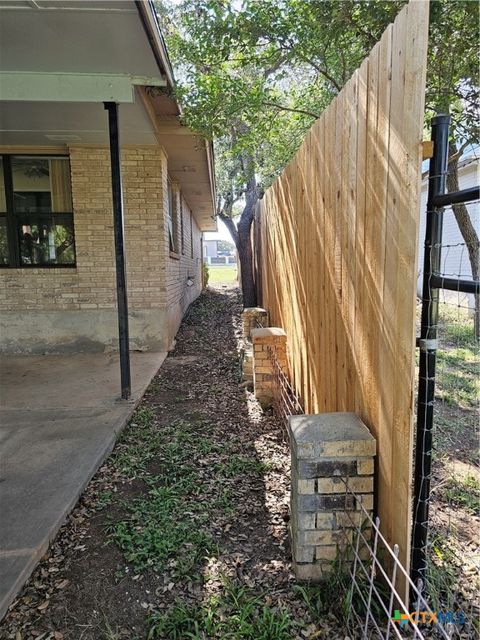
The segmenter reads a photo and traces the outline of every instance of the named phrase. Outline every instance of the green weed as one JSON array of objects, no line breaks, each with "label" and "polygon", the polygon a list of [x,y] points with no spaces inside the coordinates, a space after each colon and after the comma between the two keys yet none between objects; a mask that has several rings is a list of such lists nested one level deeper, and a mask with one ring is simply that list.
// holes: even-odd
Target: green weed
[{"label": "green weed", "polygon": [[114,494],[112,491],[103,491],[97,496],[96,503],[96,508],[97,510],[101,510],[112,503]]},{"label": "green weed", "polygon": [[472,475],[467,475],[464,479],[454,478],[449,478],[443,494],[444,499],[454,504],[463,508],[473,514],[479,515],[480,511],[480,482]]},{"label": "green weed", "polygon": [[262,475],[271,469],[271,465],[253,458],[248,458],[235,454],[225,463],[221,463],[217,465],[217,470],[225,477],[233,477],[243,475]]},{"label": "green weed", "polygon": [[265,598],[244,587],[240,587],[227,582],[221,594],[210,598],[203,605],[191,606],[184,603],[179,603],[166,613],[157,613],[152,616],[148,640],[161,639],[178,640],[188,638],[192,640],[218,639],[245,640],[290,640],[295,624],[286,610],[267,604]]}]

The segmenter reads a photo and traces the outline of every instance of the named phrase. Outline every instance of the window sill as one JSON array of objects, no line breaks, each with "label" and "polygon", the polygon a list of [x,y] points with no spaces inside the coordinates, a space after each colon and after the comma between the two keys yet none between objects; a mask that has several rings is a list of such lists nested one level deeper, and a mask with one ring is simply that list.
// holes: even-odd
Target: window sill
[{"label": "window sill", "polygon": [[170,251],[169,254],[170,258],[177,260],[180,260],[181,258],[180,254],[176,252],[172,251]]}]

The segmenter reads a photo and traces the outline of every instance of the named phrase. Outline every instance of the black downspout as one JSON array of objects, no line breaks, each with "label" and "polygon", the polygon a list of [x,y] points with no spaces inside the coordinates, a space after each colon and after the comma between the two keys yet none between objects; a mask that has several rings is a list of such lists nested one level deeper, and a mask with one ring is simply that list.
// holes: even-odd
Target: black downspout
[{"label": "black downspout", "polygon": [[121,384],[121,399],[129,399],[131,395],[131,385],[129,343],[128,308],[124,238],[124,222],[122,188],[118,118],[118,105],[113,102],[105,102],[104,106],[108,113],[110,150],[112,190],[114,229],[117,296],[119,340]]},{"label": "black downspout", "polygon": [[412,580],[420,591],[424,591],[427,566],[428,513],[429,507],[432,454],[433,409],[435,393],[435,377],[439,292],[433,281],[434,275],[440,272],[443,217],[443,209],[434,205],[435,198],[445,193],[446,177],[448,158],[448,130],[451,116],[439,115],[432,120],[433,155],[429,165],[429,174],[423,278],[422,307],[419,364],[419,377],[414,484],[414,501],[412,547]]}]

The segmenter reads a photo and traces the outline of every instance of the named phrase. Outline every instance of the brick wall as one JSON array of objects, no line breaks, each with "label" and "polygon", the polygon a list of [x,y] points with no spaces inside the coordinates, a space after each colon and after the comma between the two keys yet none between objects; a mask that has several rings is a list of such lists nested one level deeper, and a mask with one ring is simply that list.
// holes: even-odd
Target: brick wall
[{"label": "brick wall", "polygon": [[[117,344],[115,271],[109,151],[105,147],[70,146],[70,154],[77,266],[73,269],[0,269],[0,308],[2,312],[0,346],[3,351],[47,351],[66,350],[114,349]],[[201,290],[200,263],[200,231],[193,220],[193,239],[190,234],[190,221],[185,225],[185,255],[180,254],[176,260],[169,255],[166,209],[167,158],[160,146],[147,145],[122,149],[122,171],[125,213],[125,234],[127,257],[127,281],[129,301],[132,348],[165,350],[169,346],[185,309]],[[195,286],[186,287],[187,275],[194,275]],[[184,217],[191,214],[184,206]],[[191,258],[192,239],[195,257]]]},{"label": "brick wall", "polygon": [[[173,188],[173,194],[176,204],[174,208],[177,219],[176,228],[178,232],[177,245],[178,250],[175,254],[169,251],[168,224],[166,215],[164,222],[164,239],[166,274],[166,302],[169,336],[172,341],[183,316],[190,303],[198,296],[202,288],[201,270],[202,266],[201,253],[201,233],[184,198],[183,198],[177,187],[174,183]],[[165,212],[168,204],[165,202]],[[194,282],[189,286],[188,281]]]}]

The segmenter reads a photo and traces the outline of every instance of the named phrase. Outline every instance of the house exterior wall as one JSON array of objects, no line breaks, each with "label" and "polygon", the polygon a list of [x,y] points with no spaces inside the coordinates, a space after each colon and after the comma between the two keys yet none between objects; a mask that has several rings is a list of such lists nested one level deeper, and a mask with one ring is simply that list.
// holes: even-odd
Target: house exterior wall
[{"label": "house exterior wall", "polygon": [[[174,185],[173,193],[176,203],[175,209],[178,216],[176,227],[179,233],[178,242],[178,252],[174,255],[169,249],[168,230],[165,226],[164,240],[166,273],[166,313],[168,344],[171,345],[184,314],[191,302],[197,298],[202,289],[202,279],[201,272],[202,266],[201,253],[202,249],[201,244],[202,235],[187,204],[181,195],[176,185]],[[168,205],[164,201],[164,211]]]},{"label": "house exterior wall", "polygon": [[[118,345],[114,248],[109,148],[74,145],[69,148],[70,156],[76,251],[76,268],[32,268],[0,270],[0,351],[13,353],[49,353],[116,350]],[[167,157],[160,146],[148,145],[123,148],[122,169],[125,215],[125,231],[131,350],[167,350],[170,346],[184,311],[201,290],[200,263],[199,255],[201,234],[193,220],[194,258],[190,250],[192,238],[185,238],[185,255],[170,257],[166,211],[167,193]],[[186,275],[193,275],[194,285],[187,290]],[[190,235],[190,223],[185,229]]]},{"label": "house exterior wall", "polygon": [[205,240],[204,243],[204,247],[205,247],[204,251],[205,257],[217,257],[217,240]]}]

